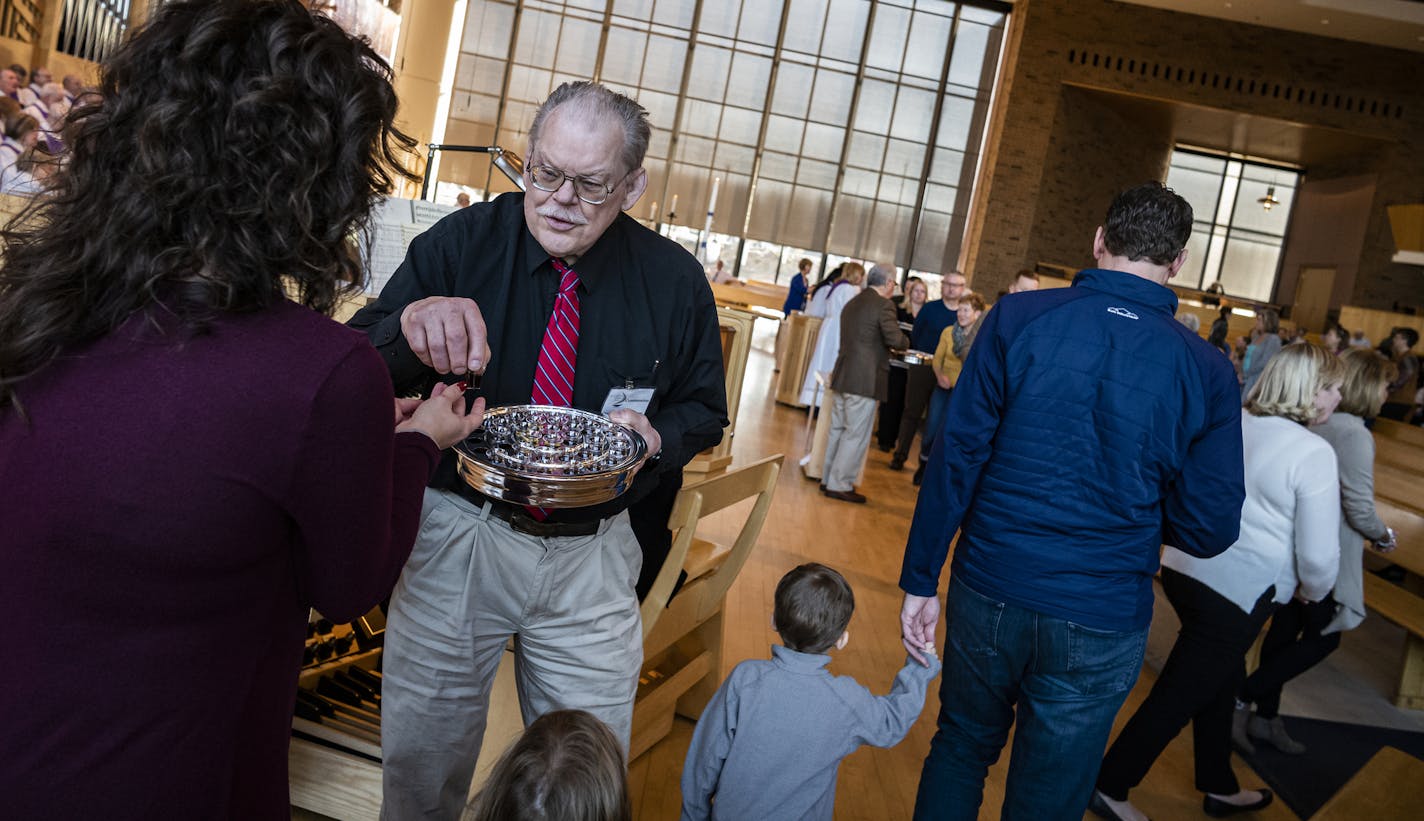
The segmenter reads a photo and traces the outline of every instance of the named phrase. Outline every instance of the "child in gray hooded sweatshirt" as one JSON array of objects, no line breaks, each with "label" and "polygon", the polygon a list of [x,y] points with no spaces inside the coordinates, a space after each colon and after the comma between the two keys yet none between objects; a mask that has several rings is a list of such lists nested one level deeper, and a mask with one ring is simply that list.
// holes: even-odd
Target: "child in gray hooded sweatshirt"
[{"label": "child in gray hooded sweatshirt", "polygon": [[888,696],[876,696],[851,678],[832,676],[827,670],[830,648],[843,649],[850,637],[846,629],[854,607],[853,592],[843,577],[832,569],[812,562],[795,568],[781,579],[776,590],[773,623],[785,646],[774,646],[772,660],[749,660],[738,664],[710,701],[697,724],[682,776],[682,820],[704,819],[832,819],[839,761],[864,744],[889,748],[903,739],[923,708],[927,687],[941,668],[931,646],[926,648],[928,666],[907,658]]}]

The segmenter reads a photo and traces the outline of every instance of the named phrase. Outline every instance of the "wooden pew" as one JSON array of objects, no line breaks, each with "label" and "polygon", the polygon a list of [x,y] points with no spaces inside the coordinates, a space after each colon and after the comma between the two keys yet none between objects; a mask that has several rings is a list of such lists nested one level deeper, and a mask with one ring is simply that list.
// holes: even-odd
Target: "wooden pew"
[{"label": "wooden pew", "polygon": [[1395,700],[1396,706],[1407,709],[1424,709],[1424,599],[1403,587],[1394,584],[1372,573],[1366,573],[1364,577],[1365,601],[1367,606],[1381,616],[1407,630]]},{"label": "wooden pew", "polygon": [[1416,445],[1404,440],[1376,437],[1376,464],[1389,466],[1412,474],[1421,478],[1419,483],[1424,484],[1424,445]]},{"label": "wooden pew", "polygon": [[759,315],[772,316],[778,319],[782,316],[781,309],[785,302],[787,289],[783,287],[768,288],[760,284],[745,284],[713,283],[711,287],[716,303],[720,306],[739,308],[757,308]]},{"label": "wooden pew", "polygon": [[1413,327],[1424,337],[1424,316],[1410,315],[1364,308],[1349,305],[1345,305],[1340,308],[1339,323],[1351,332],[1363,331],[1374,346],[1378,345],[1393,327]]},{"label": "wooden pew", "polygon": [[[727,592],[754,547],[768,514],[783,456],[776,454],[732,471],[683,486],[668,522],[675,535],[672,548],[642,607],[645,660],[635,702],[629,760],[635,759],[670,732],[675,714],[697,719],[720,684],[724,620],[723,609]],[[728,546],[697,536],[699,520],[751,498],[756,500],[735,541]],[[686,572],[686,581],[675,597],[670,596],[682,570]]]},{"label": "wooden pew", "polygon": [[1374,471],[1374,487],[1376,497],[1404,509],[1417,513],[1424,514],[1424,475],[1389,464],[1382,463],[1377,459]]},{"label": "wooden pew", "polygon": [[1424,447],[1424,428],[1387,419],[1376,419],[1373,429],[1377,444],[1381,441],[1401,441],[1417,447]]}]

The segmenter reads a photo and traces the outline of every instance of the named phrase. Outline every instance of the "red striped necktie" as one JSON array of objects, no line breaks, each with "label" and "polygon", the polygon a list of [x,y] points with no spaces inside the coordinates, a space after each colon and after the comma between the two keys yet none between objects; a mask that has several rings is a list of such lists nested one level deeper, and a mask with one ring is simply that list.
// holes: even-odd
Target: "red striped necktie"
[{"label": "red striped necktie", "polygon": [[534,403],[566,407],[572,406],[573,385],[577,356],[579,333],[579,297],[576,289],[579,282],[578,274],[555,258],[550,261],[555,271],[562,275],[553,310],[548,322],[538,358],[532,393]]},{"label": "red striped necktie", "polygon": [[[567,407],[572,405],[573,385],[578,349],[580,304],[577,289],[579,281],[578,274],[557,258],[550,258],[553,269],[562,276],[553,311],[549,319],[538,358],[532,393],[532,401],[539,404]],[[547,518],[548,510],[530,505],[527,509],[534,518],[542,521]]]}]

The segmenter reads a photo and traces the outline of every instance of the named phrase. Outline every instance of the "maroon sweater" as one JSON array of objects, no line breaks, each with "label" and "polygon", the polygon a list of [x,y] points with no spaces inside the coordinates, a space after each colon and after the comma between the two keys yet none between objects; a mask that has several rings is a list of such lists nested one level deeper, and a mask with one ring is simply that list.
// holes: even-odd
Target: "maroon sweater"
[{"label": "maroon sweater", "polygon": [[308,606],[337,622],[353,619],[388,595],[414,543],[425,484],[439,459],[436,445],[423,434],[393,434],[392,388],[387,370],[365,336],[288,301],[262,313],[222,317],[196,336],[134,320],[117,332],[53,364],[20,386],[28,424],[11,411],[0,412],[0,665],[0,815],[20,819],[288,818],[287,747]]}]

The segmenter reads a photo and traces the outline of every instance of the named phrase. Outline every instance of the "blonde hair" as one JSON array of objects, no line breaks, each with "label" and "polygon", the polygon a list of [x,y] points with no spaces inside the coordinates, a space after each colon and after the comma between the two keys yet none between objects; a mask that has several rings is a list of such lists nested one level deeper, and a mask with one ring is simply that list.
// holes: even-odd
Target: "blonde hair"
[{"label": "blonde hair", "polygon": [[497,761],[486,783],[472,801],[465,818],[474,821],[632,821],[626,778],[626,764],[620,743],[606,725],[591,714],[580,710],[561,710],[538,717]]},{"label": "blonde hair", "polygon": [[1320,346],[1307,342],[1297,342],[1286,346],[1269,361],[1245,402],[1245,410],[1256,416],[1274,416],[1287,418],[1308,426],[1320,416],[1320,409],[1314,404],[1317,393],[1328,385],[1340,383],[1344,377],[1344,368],[1339,359]]},{"label": "blonde hair", "polygon": [[846,262],[842,269],[842,280],[854,285],[859,285],[863,284],[866,274],[865,268],[860,263],[852,262]]},{"label": "blonde hair", "polygon": [[[1397,377],[1398,369],[1396,365],[1373,349],[1350,348],[1339,356],[1345,370],[1345,374],[1341,389],[1342,397],[1337,411],[1365,418],[1377,416],[1383,403],[1382,388]],[[1348,336],[1343,336],[1341,340],[1348,340]]]}]

